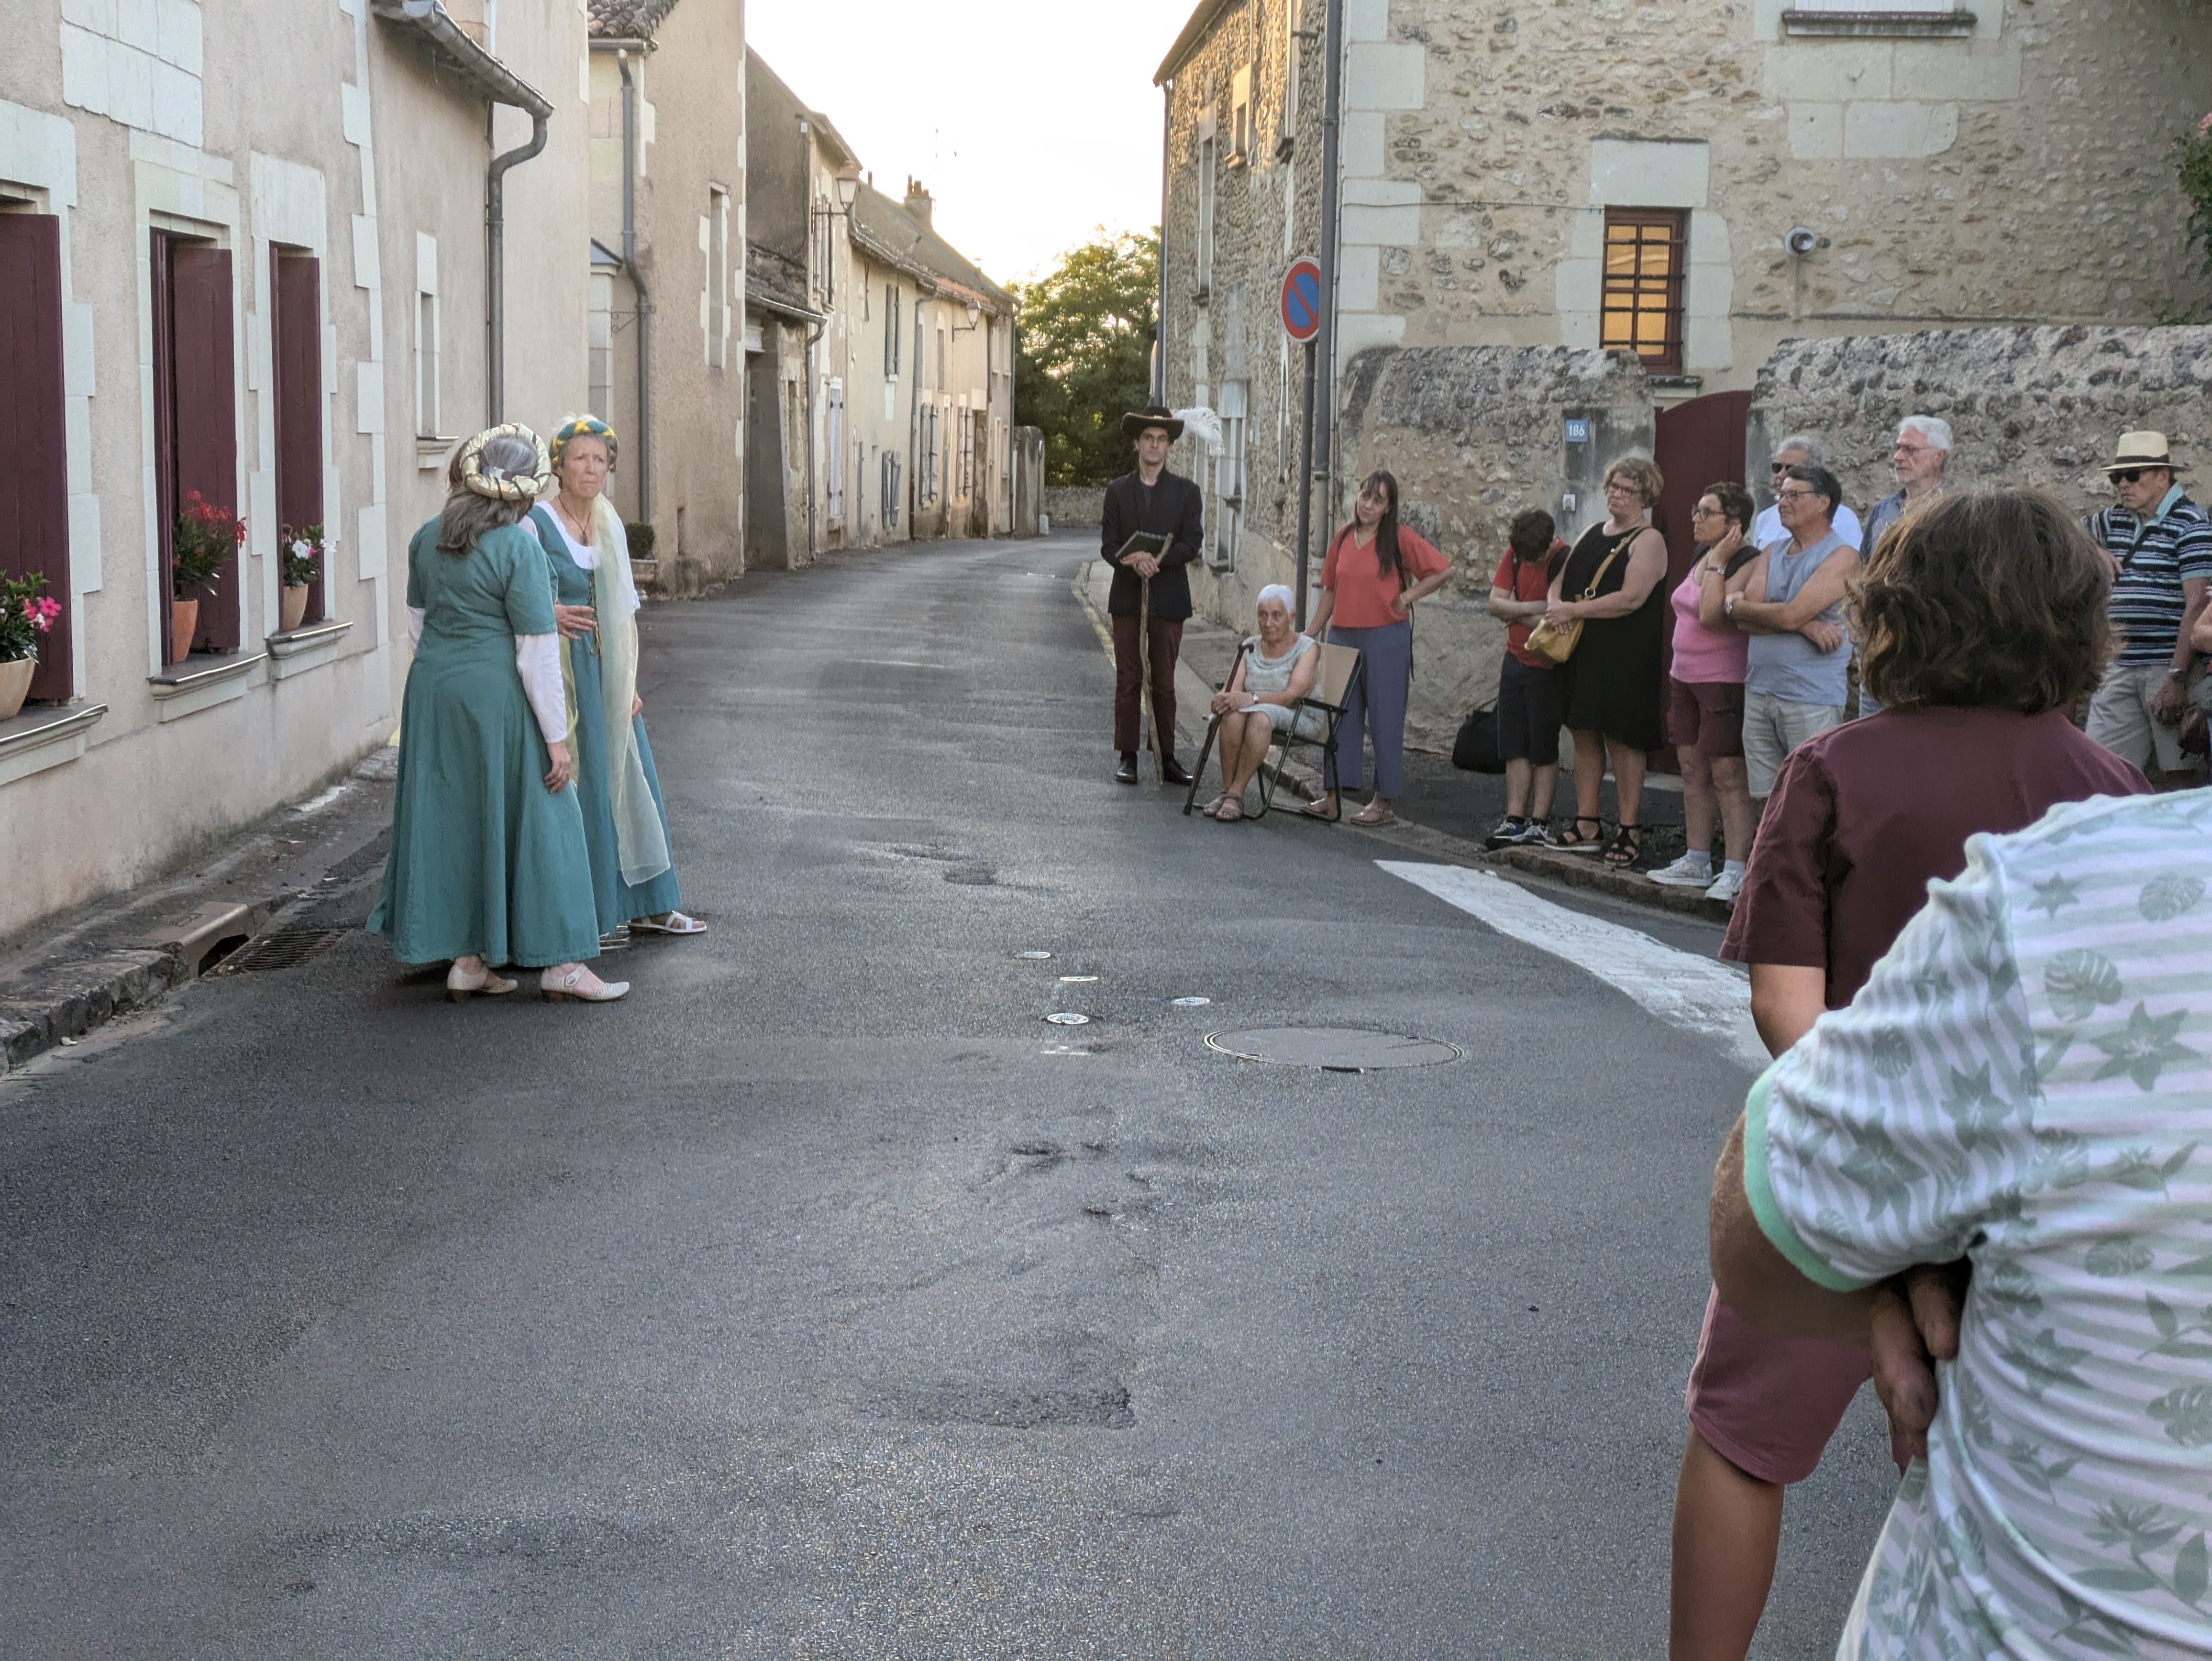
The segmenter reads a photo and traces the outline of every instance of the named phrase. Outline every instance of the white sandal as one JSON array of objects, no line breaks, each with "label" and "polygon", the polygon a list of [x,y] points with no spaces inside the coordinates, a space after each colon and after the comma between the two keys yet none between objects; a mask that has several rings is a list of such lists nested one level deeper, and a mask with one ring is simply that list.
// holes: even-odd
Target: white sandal
[{"label": "white sandal", "polygon": [[651,917],[633,919],[629,925],[630,931],[674,935],[690,935],[707,932],[707,924],[678,910],[661,914],[667,921],[658,921]]},{"label": "white sandal", "polygon": [[472,995],[497,996],[513,993],[517,988],[517,982],[496,976],[487,964],[472,976],[461,969],[457,961],[449,970],[445,984],[450,996],[454,1002],[465,1002]]},{"label": "white sandal", "polygon": [[630,988],[628,982],[605,983],[583,964],[577,964],[561,975],[550,967],[541,972],[541,992],[545,1001],[559,1002],[572,999],[593,1002],[612,1001],[623,998]]}]

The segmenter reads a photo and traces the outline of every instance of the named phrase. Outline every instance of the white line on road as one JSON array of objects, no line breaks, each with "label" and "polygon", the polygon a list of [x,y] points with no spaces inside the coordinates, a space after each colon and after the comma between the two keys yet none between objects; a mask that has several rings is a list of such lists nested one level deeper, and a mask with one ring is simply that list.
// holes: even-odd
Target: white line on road
[{"label": "white line on road", "polygon": [[1647,934],[1565,908],[1491,873],[1454,866],[1378,860],[1378,868],[1426,891],[1504,934],[1544,950],[1613,986],[1668,1023],[1706,1038],[1754,1072],[1764,1071],[1770,1059],[1749,1014],[1747,979],[1723,964],[1666,946]]}]

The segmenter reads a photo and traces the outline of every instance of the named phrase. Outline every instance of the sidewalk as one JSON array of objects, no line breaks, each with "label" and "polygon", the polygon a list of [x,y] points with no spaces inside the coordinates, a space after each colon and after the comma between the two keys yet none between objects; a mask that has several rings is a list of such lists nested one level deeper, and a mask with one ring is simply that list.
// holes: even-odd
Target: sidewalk
[{"label": "sidewalk", "polygon": [[[1730,908],[1705,899],[1701,890],[1662,887],[1643,873],[1614,871],[1590,855],[1525,848],[1489,850],[1481,843],[1504,812],[1504,779],[1454,769],[1447,757],[1410,750],[1406,756],[1406,790],[1397,804],[1399,824],[1358,833],[1473,864],[1504,867],[1633,904],[1726,924]],[[1178,752],[1188,764],[1196,758],[1215,682],[1228,668],[1240,634],[1195,617],[1186,625],[1176,672]],[[1649,784],[1641,816],[1647,826],[1647,867],[1666,864],[1683,850],[1682,802],[1678,782],[1671,778]],[[1104,616],[1112,573],[1102,560],[1089,561],[1074,589],[1110,658],[1112,648]],[[1282,764],[1277,775],[1286,794],[1306,800],[1318,797],[1322,784],[1317,771],[1294,762]],[[1609,778],[1601,791],[1601,811],[1610,822],[1618,822],[1618,806]],[[1571,812],[1572,774],[1562,772],[1559,800]]]},{"label": "sidewalk", "polygon": [[388,837],[398,751],[380,749],[324,792],[230,834],[180,868],[136,889],[86,902],[48,925],[0,945],[0,1072],[9,1071],[117,1018],[143,1008],[204,972],[244,972],[265,958],[271,966],[299,960],[342,929],[360,926],[374,903]]}]

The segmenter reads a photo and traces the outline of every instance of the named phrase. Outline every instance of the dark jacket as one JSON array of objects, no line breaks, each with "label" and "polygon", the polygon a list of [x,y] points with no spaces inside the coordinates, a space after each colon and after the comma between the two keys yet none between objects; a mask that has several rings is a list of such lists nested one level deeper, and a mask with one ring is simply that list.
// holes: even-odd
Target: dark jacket
[{"label": "dark jacket", "polygon": [[1187,568],[1199,556],[1203,537],[1203,504],[1199,485],[1190,479],[1164,471],[1152,490],[1149,512],[1145,502],[1145,491],[1133,472],[1116,479],[1105,489],[1102,517],[1102,557],[1115,568],[1108,608],[1110,616],[1136,616],[1139,613],[1142,581],[1137,573],[1119,564],[1115,557],[1131,534],[1142,531],[1166,535],[1170,539],[1159,557],[1162,569],[1151,583],[1150,615],[1165,620],[1186,620],[1193,614]]}]

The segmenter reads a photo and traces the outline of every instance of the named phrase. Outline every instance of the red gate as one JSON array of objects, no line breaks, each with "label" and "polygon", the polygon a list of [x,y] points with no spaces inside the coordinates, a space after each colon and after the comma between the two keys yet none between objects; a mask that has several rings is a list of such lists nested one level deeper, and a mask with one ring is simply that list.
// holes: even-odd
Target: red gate
[{"label": "red gate", "polygon": [[[1750,392],[1715,392],[1660,411],[1655,421],[1655,460],[1662,475],[1665,487],[1653,520],[1667,542],[1669,565],[1665,588],[1669,594],[1686,575],[1695,557],[1690,514],[1708,485],[1724,481],[1743,484]],[[1675,771],[1671,749],[1654,755],[1653,764],[1664,771]],[[1671,663],[1672,612],[1668,616],[1662,664]]]}]

